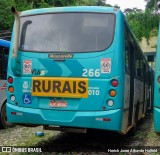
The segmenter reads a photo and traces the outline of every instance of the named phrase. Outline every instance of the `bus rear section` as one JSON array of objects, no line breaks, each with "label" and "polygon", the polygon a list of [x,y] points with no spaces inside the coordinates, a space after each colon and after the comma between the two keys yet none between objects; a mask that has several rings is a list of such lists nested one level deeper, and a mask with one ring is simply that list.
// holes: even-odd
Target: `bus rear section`
[{"label": "bus rear section", "polygon": [[20,124],[44,125],[46,127],[51,126],[49,125],[62,127],[89,128],[111,130],[121,132],[123,109],[124,78],[123,55],[121,51],[122,46],[118,47],[115,46],[118,41],[122,42],[122,38],[116,38],[116,13],[113,12],[113,8],[107,9],[102,13],[100,7],[98,13],[93,8],[87,12],[83,10],[79,11],[73,9],[72,12],[66,12],[69,10],[60,11],[55,13],[50,9],[48,14],[36,13],[30,16],[34,12],[21,13],[20,18],[21,23],[19,36],[20,40],[18,52],[16,58],[13,58],[11,53],[9,58],[8,81],[7,115],[10,122]]}]

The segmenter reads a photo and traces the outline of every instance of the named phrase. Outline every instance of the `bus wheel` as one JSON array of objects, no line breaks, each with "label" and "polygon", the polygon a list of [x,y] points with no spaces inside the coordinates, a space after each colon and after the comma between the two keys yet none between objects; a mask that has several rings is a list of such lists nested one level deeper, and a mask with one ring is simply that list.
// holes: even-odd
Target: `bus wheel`
[{"label": "bus wheel", "polygon": [[0,118],[0,127],[3,128],[8,128],[13,126],[13,124],[12,124],[8,122],[7,123],[6,109],[6,105],[5,103],[2,107],[1,111],[0,115],[1,113]]}]

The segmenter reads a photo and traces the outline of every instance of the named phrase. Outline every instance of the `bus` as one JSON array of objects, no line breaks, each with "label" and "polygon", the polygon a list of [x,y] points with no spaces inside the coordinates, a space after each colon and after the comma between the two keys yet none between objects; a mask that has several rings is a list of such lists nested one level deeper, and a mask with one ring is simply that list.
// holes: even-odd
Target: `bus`
[{"label": "bus", "polygon": [[7,101],[6,93],[7,85],[6,81],[7,77],[7,69],[8,59],[10,44],[10,42],[6,40],[0,39],[0,128],[7,128],[11,126],[11,124],[7,122],[6,111],[6,99]]},{"label": "bus", "polygon": [[46,8],[19,12],[14,8],[12,8],[15,18],[11,47],[9,58],[7,80],[7,113],[8,121],[12,123],[28,126],[32,126],[43,125],[44,129],[52,130],[56,130],[68,132],[81,132],[85,133],[90,129],[95,129],[108,130],[126,134],[132,128],[136,126],[138,120],[145,116],[149,99],[149,94],[150,86],[149,80],[150,68],[126,20],[124,15],[119,9],[111,7],[85,6],[69,7]]},{"label": "bus", "polygon": [[[160,64],[159,60],[160,54],[160,31],[159,32],[158,37],[157,47],[156,54],[155,72],[154,85],[154,129],[156,133],[160,133],[160,118],[159,120],[160,114],[160,102],[159,104],[160,98]],[[159,24],[159,29],[160,30],[160,25]]]}]

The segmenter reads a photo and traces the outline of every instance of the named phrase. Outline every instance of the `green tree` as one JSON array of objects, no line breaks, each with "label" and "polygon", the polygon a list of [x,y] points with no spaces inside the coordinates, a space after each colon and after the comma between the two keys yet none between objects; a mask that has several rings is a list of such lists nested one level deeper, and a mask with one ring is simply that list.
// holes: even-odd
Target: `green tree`
[{"label": "green tree", "polygon": [[11,13],[11,9],[9,9],[13,6],[15,6],[15,1],[13,0],[0,0],[0,24],[1,22],[0,26],[0,30],[4,30],[11,29],[11,25],[13,24],[13,19],[14,21],[13,14]]},{"label": "green tree", "polygon": [[[56,0],[52,1],[52,2],[55,7],[68,6],[72,6],[70,5],[74,6],[76,4],[76,0],[66,0],[68,1],[64,0]],[[50,2],[51,4],[51,1]]]},{"label": "green tree", "polygon": [[115,7],[113,8],[116,8],[120,9],[120,5],[119,7],[117,4],[113,6]]},{"label": "green tree", "polygon": [[153,10],[151,11],[157,10],[157,4],[158,0],[147,0],[146,9]]},{"label": "green tree", "polygon": [[76,3],[77,6],[95,6],[96,4],[96,0],[77,0]]},{"label": "green tree", "polygon": [[28,2],[27,1],[19,0],[14,0],[15,4],[14,6],[15,6],[18,11],[22,11],[32,9],[32,6],[28,4]]},{"label": "green tree", "polygon": [[106,5],[105,1],[106,3],[106,0],[95,0],[97,1],[96,4],[98,6],[105,6]]},{"label": "green tree", "polygon": [[158,26],[159,18],[157,14],[152,14],[152,11],[148,9],[146,9],[144,13],[142,10],[135,8],[133,9],[127,9],[125,10],[127,21],[128,21],[130,25],[132,30],[136,37],[139,42],[141,41],[142,37],[145,37],[147,39],[147,43],[149,41],[150,35],[153,29],[158,29]]}]

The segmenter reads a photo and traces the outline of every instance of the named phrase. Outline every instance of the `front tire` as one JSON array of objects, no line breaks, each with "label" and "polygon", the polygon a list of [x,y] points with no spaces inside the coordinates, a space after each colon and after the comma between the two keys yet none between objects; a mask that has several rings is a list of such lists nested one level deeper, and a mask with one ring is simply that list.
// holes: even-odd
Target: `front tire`
[{"label": "front tire", "polygon": [[7,121],[6,109],[6,105],[5,103],[2,107],[0,114],[0,128],[8,128],[13,126],[14,125],[8,122]]}]

